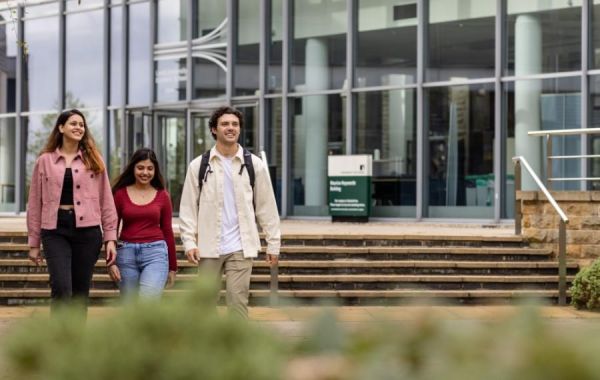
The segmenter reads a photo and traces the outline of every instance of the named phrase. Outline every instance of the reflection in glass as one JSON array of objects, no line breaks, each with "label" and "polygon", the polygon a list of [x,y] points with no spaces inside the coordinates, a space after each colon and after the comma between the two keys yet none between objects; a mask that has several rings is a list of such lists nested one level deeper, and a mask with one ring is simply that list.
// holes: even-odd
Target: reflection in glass
[{"label": "reflection in glass", "polygon": [[236,108],[243,114],[244,120],[244,125],[240,132],[239,143],[245,148],[257,155],[260,155],[259,149],[258,138],[258,129],[259,123],[258,118],[259,116],[257,106],[237,106]]},{"label": "reflection in glass", "polygon": [[281,212],[282,176],[282,159],[283,155],[282,150],[282,101],[280,97],[273,99],[269,99],[267,105],[267,121],[265,135],[266,139],[265,146],[265,152],[267,156],[271,178],[274,183],[275,189],[275,196],[279,211]]},{"label": "reflection in glass", "polygon": [[347,25],[346,2],[333,0],[324,0],[317,2],[311,2],[296,0],[293,3],[294,16],[293,21],[293,35],[290,72],[291,80],[291,92],[304,92],[342,88],[346,75],[346,35]]},{"label": "reflection in glass", "polygon": [[197,113],[192,115],[193,131],[193,157],[199,156],[208,150],[211,149],[214,144],[214,140],[210,132],[209,124],[210,114],[206,113]]},{"label": "reflection in glass", "polygon": [[226,73],[223,68],[210,61],[200,58],[193,58],[193,99],[202,98],[221,97],[225,97],[226,79]]},{"label": "reflection in glass", "polygon": [[16,180],[15,173],[16,159],[15,161],[16,153],[15,143],[16,141],[16,120],[13,118],[2,118],[0,121],[0,212],[15,211],[16,206],[15,199],[15,188]]},{"label": "reflection in glass", "polygon": [[481,84],[434,88],[428,89],[428,102],[429,108],[427,145],[429,166],[427,176],[429,193],[429,217],[454,217],[493,218],[494,188],[493,164],[494,140],[494,84]]},{"label": "reflection in glass", "polygon": [[179,59],[159,60],[155,61],[155,68],[156,66],[155,77],[156,101],[159,102],[172,102],[181,101],[186,99],[186,85],[187,75],[186,58],[181,58]]},{"label": "reflection in glass", "polygon": [[27,58],[24,63],[24,83],[23,106],[25,111],[51,110],[59,108],[58,90],[59,86],[58,79],[59,75],[58,58],[59,51],[58,44],[59,40],[58,33],[58,17],[53,17],[26,21],[24,26],[25,32],[25,37],[28,47],[28,53]]},{"label": "reflection in glass", "polygon": [[161,44],[162,43],[177,42],[187,40],[187,17],[188,13],[187,6],[187,0],[158,0],[157,8],[157,43]]},{"label": "reflection in glass", "polygon": [[529,74],[581,70],[581,0],[557,1],[534,1],[508,0],[507,5],[508,58],[507,56],[508,75],[522,76]]},{"label": "reflection in glass", "polygon": [[[207,35],[217,29],[227,17],[226,8],[227,1],[203,0],[193,0],[196,15],[195,20],[196,21],[193,26],[193,39],[200,38]],[[218,39],[212,42],[219,42],[226,43],[226,35],[224,34]]]},{"label": "reflection in glass", "polygon": [[[600,128],[600,76],[590,76],[590,97],[589,101],[590,113],[590,123],[589,128]],[[590,134],[588,137],[588,150],[589,154],[600,155],[600,134]],[[593,158],[589,160],[589,168],[588,177],[600,178],[600,158]],[[588,183],[588,189],[593,190],[600,190],[600,181],[592,181]]]},{"label": "reflection in glass", "polygon": [[103,60],[103,17],[102,10],[88,12],[69,14],[66,19],[66,87],[65,102],[67,108],[80,108],[102,106],[103,85],[101,80],[103,72],[102,64]]},{"label": "reflection in glass", "polygon": [[40,5],[32,5],[30,6],[25,3],[24,17],[26,18],[50,15],[57,15],[59,11],[58,2],[49,3]]},{"label": "reflection in glass", "polygon": [[590,56],[590,65],[594,68],[600,68],[600,0],[593,0],[593,3],[591,5],[591,13],[592,17],[591,28],[590,43],[592,48]]},{"label": "reflection in glass", "polygon": [[415,217],[416,193],[416,112],[415,89],[378,92],[357,93],[357,126],[354,145],[358,154],[369,154],[373,156],[373,178],[372,176],[374,206],[372,210],[372,216],[391,217]]},{"label": "reflection in glass", "polygon": [[[546,149],[545,140],[541,137],[528,136],[527,132],[539,130],[576,129],[581,128],[580,105],[581,100],[580,87],[580,77],[571,78],[523,80],[507,84],[505,93],[507,108],[506,162],[507,172],[506,185],[507,217],[514,217],[514,185],[511,180],[514,173],[514,166],[511,160],[512,156],[524,156],[532,168],[542,180],[548,177],[546,171]],[[580,136],[555,136],[552,143],[552,155],[569,155],[580,154]],[[578,159],[564,159],[553,161],[552,177],[580,177],[580,163]],[[555,190],[575,190],[579,188],[579,182],[552,182],[551,188]],[[530,176],[524,175],[522,179],[522,189],[527,190],[538,190]]]},{"label": "reflection in glass", "polygon": [[110,99],[109,104],[115,106],[120,105],[123,101],[123,92],[122,90],[124,85],[123,80],[122,64],[123,60],[122,49],[122,38],[123,34],[122,25],[122,16],[123,14],[122,7],[114,7],[110,9],[111,15],[110,36],[111,40],[110,53]]},{"label": "reflection in glass", "polygon": [[259,51],[260,29],[259,21],[260,0],[237,0],[236,5],[238,9],[237,32],[237,42],[235,47],[234,60],[234,81],[235,95],[254,95],[259,87],[259,74],[258,70],[259,60]]},{"label": "reflection in glass", "polygon": [[78,0],[66,0],[66,7],[67,11],[79,11],[83,10],[87,8],[97,8],[102,6],[104,1],[102,0],[84,0],[86,1]]},{"label": "reflection in glass", "polygon": [[427,81],[444,81],[462,78],[470,78],[493,77],[495,64],[495,24],[496,0],[480,0],[476,2],[458,3],[450,3],[446,0],[429,0],[429,41]]},{"label": "reflection in glass", "polygon": [[162,141],[159,145],[160,153],[159,155],[162,159],[162,165],[161,169],[165,180],[167,184],[167,189],[170,195],[174,211],[178,212],[185,175],[187,170],[186,151],[185,145],[186,141],[185,136],[185,116],[159,115],[158,120]]},{"label": "reflection in glass", "polygon": [[150,97],[150,77],[152,61],[151,56],[150,16],[149,3],[136,3],[130,5],[129,57],[128,62],[129,74],[128,105],[147,105],[153,101]]},{"label": "reflection in glass", "polygon": [[16,100],[16,62],[17,46],[16,35],[13,26],[10,22],[6,24],[0,24],[0,90],[3,96],[0,96],[0,113],[15,112]]},{"label": "reflection in glass", "polygon": [[34,115],[22,118],[23,123],[23,127],[25,131],[25,138],[27,142],[26,149],[25,165],[26,169],[26,190],[25,199],[27,199],[33,167],[36,160],[44,147],[58,115],[54,113],[55,114],[38,115]]},{"label": "reflection in glass", "polygon": [[[417,30],[416,3],[412,0],[358,0],[358,26],[356,54],[355,87],[410,84],[416,82],[417,42]],[[398,83],[394,81],[400,78],[394,74],[401,74],[404,82]],[[398,9],[397,15],[391,13],[393,9]]]},{"label": "reflection in glass", "polygon": [[269,25],[271,32],[268,37],[267,46],[267,68],[268,72],[267,77],[267,84],[268,92],[275,93],[280,93],[282,84],[282,42],[283,34],[282,11],[282,0],[270,0],[266,2],[270,5],[270,25]]},{"label": "reflection in glass", "polygon": [[327,161],[327,155],[337,155],[345,153],[345,144],[344,129],[345,122],[343,111],[346,100],[336,93],[335,95],[317,95],[294,98],[291,107],[291,170],[290,199],[293,206],[292,215],[313,216],[328,216]]},{"label": "reflection in glass", "polygon": [[122,129],[123,129],[121,113],[119,110],[114,110],[110,112],[110,122],[109,126],[110,130],[109,137],[110,135],[110,141],[108,149],[109,157],[106,161],[109,162],[109,176],[111,180],[115,179],[120,174],[122,169],[121,158],[123,152],[124,144],[122,140]]}]

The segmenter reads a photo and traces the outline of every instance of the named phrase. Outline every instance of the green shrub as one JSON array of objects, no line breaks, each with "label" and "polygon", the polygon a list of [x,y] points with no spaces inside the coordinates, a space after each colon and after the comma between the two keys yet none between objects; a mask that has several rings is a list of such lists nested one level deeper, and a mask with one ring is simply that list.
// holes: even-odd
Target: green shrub
[{"label": "green shrub", "polygon": [[573,282],[570,292],[571,293],[572,305],[579,309],[585,308],[589,310],[592,310],[600,308],[600,260],[597,260],[591,265],[580,270]]}]

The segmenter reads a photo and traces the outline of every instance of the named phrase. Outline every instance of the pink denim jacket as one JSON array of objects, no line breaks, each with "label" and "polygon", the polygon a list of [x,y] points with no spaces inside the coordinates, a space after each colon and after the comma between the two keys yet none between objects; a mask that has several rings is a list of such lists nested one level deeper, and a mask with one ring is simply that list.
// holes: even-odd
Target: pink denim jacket
[{"label": "pink denim jacket", "polygon": [[[32,174],[28,202],[27,212],[28,246],[35,247],[40,247],[40,229],[47,229],[51,230],[57,228],[57,216],[62,190],[64,176],[66,168],[66,161],[57,148],[56,152],[44,153],[37,159]],[[71,165],[73,178],[73,197],[77,228],[101,225],[104,233],[104,241],[117,240],[117,216],[108,176],[106,171],[97,174],[86,168],[82,159],[82,154],[80,150]]]}]

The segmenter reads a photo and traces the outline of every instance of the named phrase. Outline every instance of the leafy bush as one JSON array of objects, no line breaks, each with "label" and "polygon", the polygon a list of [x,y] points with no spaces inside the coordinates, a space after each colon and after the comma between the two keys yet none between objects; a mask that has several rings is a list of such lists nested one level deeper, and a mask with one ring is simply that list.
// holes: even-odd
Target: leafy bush
[{"label": "leafy bush", "polygon": [[600,308],[600,260],[597,260],[591,265],[580,270],[580,271],[576,276],[570,289],[572,301],[572,305],[579,309],[586,308],[592,310]]}]

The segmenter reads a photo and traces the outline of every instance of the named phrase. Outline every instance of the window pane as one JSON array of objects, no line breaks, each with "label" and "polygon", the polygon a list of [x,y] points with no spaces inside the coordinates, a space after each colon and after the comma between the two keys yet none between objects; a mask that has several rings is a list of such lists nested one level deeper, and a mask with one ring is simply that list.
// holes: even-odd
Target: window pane
[{"label": "window pane", "polygon": [[259,22],[260,0],[237,0],[238,13],[237,36],[237,45],[235,46],[234,79],[235,95],[255,95],[259,87],[259,54],[260,28]]},{"label": "window pane", "polygon": [[282,101],[280,97],[276,99],[269,99],[267,103],[268,107],[266,131],[265,136],[266,138],[265,147],[271,178],[275,185],[275,196],[279,211],[281,212],[281,202],[282,164],[282,115]]},{"label": "window pane", "polygon": [[[600,128],[600,76],[592,76],[590,79],[590,100],[589,104],[590,110],[590,128]],[[600,134],[592,134],[588,136],[589,142],[588,152],[591,154],[600,155]],[[589,160],[589,170],[588,177],[600,178],[600,158],[593,158]],[[600,181],[593,181],[588,183],[588,189],[593,190],[600,190]]]},{"label": "window pane", "polygon": [[[195,9],[196,19],[193,28],[193,38],[200,38],[210,33],[219,27],[223,23],[227,16],[226,9],[226,1],[204,0],[193,0]],[[222,33],[218,39],[211,41],[214,42],[226,42],[226,34]],[[226,26],[223,26],[222,32],[225,32]]]},{"label": "window pane", "polygon": [[494,84],[481,84],[434,88],[427,91],[429,109],[427,151],[425,157],[429,157],[429,166],[427,175],[429,191],[428,217],[493,218],[494,178],[493,174],[494,164]]},{"label": "window pane", "polygon": [[[416,6],[414,0],[359,0],[358,5],[358,24],[355,79],[355,87],[391,85],[399,85],[416,82],[417,42],[417,29]],[[399,83],[394,82],[395,78],[399,78],[394,74],[401,74],[405,82]],[[394,10],[398,8],[401,10],[400,14],[394,17]]]},{"label": "window pane", "polygon": [[301,92],[341,88],[346,77],[346,36],[347,24],[346,1],[324,0],[317,2],[310,2],[297,0],[293,2],[294,16],[293,21],[294,25],[292,46],[291,71],[291,92]]},{"label": "window pane", "polygon": [[15,112],[16,92],[16,61],[17,47],[16,32],[13,27],[12,23],[0,25],[0,95],[0,113]]},{"label": "window pane", "polygon": [[103,75],[103,18],[102,10],[89,12],[69,14],[66,19],[66,87],[65,102],[67,108],[82,108],[98,106],[102,105],[103,84],[101,79]]},{"label": "window pane", "polygon": [[103,5],[103,0],[84,0],[86,1],[78,0],[67,0],[66,3],[66,7],[67,11],[76,11],[94,7],[99,7]]},{"label": "window pane", "polygon": [[29,6],[26,5],[24,12],[24,16],[25,18],[41,16],[48,15],[57,15],[59,11],[58,1],[53,3]]},{"label": "window pane", "polygon": [[47,110],[51,110],[60,108],[60,103],[58,97],[58,90],[59,86],[58,79],[59,75],[58,59],[59,49],[58,44],[59,40],[58,33],[58,17],[30,20],[25,22],[25,41],[27,41],[28,51],[27,59],[24,63],[24,87],[23,106],[25,111]]},{"label": "window pane", "polygon": [[266,3],[270,3],[270,31],[271,29],[270,40],[267,42],[268,56],[268,81],[267,86],[270,93],[280,93],[282,84],[282,39],[283,33],[282,10],[282,0],[271,0]]},{"label": "window pane", "polygon": [[[529,136],[527,132],[539,130],[574,129],[581,128],[580,106],[581,108],[580,77],[568,78],[523,80],[506,84],[507,121],[506,160],[507,173],[506,184],[507,216],[511,218],[514,214],[514,165],[510,159],[514,156],[524,156],[536,174],[543,180],[547,178],[546,171],[546,151],[544,139],[538,136]],[[569,155],[580,154],[580,136],[555,136],[553,140],[552,155]],[[575,159],[553,161],[552,177],[580,177],[580,161]],[[579,182],[558,182],[552,184],[552,190],[579,190]],[[539,190],[529,175],[524,174],[522,178],[522,190]]]},{"label": "window pane", "polygon": [[240,132],[239,143],[253,153],[260,156],[258,138],[258,127],[259,123],[258,119],[259,115],[257,106],[235,106],[243,114],[244,120],[244,125]]},{"label": "window pane", "polygon": [[202,98],[221,97],[225,97],[226,79],[226,73],[224,68],[208,60],[200,58],[194,58],[193,61],[193,99]]},{"label": "window pane", "polygon": [[338,94],[333,95],[319,95],[294,98],[291,109],[291,164],[290,198],[292,206],[292,215],[311,216],[328,216],[327,156],[345,154],[345,139],[344,134],[345,126],[344,115],[345,99]]},{"label": "window pane", "polygon": [[2,118],[0,121],[0,212],[15,211],[16,206],[15,199],[15,187],[16,183],[15,179],[16,153],[15,145],[16,141],[16,120],[13,118]]},{"label": "window pane", "polygon": [[581,70],[581,0],[559,1],[534,1],[508,0],[507,4],[508,62],[508,75],[520,76],[539,73]]},{"label": "window pane", "polygon": [[181,101],[186,99],[186,84],[187,76],[186,59],[182,58],[178,59],[161,60],[155,61],[156,68],[155,77],[156,101],[159,102],[172,102]]},{"label": "window pane", "polygon": [[159,0],[157,7],[157,43],[177,42],[187,40],[187,17],[188,13],[187,6],[187,0]]},{"label": "window pane", "polygon": [[55,114],[38,115],[34,115],[27,117],[23,117],[23,126],[25,131],[27,144],[26,149],[26,189],[25,200],[27,200],[32,172],[35,162],[45,145],[49,135],[53,128],[58,115],[54,113]]},{"label": "window pane", "polygon": [[372,216],[389,217],[416,217],[416,112],[415,89],[378,92],[357,93],[357,126],[354,145],[358,154],[371,154],[373,158],[373,198],[375,202],[372,212]]},{"label": "window pane", "polygon": [[122,167],[121,158],[124,147],[124,143],[122,140],[122,133],[123,125],[120,111],[115,110],[110,112],[110,121],[109,125],[110,131],[110,141],[108,150],[110,158],[106,161],[110,163],[110,170],[109,174],[112,181],[121,173]]},{"label": "window pane", "polygon": [[495,24],[496,0],[479,0],[475,2],[450,2],[446,0],[430,0],[429,7],[429,47],[428,56],[429,62],[426,77],[428,81],[444,81],[462,78],[470,78],[493,77],[495,64]]},{"label": "window pane", "polygon": [[152,63],[150,45],[151,42],[149,16],[149,3],[138,3],[130,5],[129,46],[129,63],[128,61],[129,72],[128,105],[147,105],[153,100],[149,97],[150,91],[150,72]]},{"label": "window pane", "polygon": [[123,79],[122,65],[123,61],[122,48],[122,40],[123,36],[122,23],[122,18],[123,12],[122,7],[115,7],[110,9],[111,15],[111,38],[110,57],[111,61],[110,74],[110,105],[121,105],[123,101]]}]

